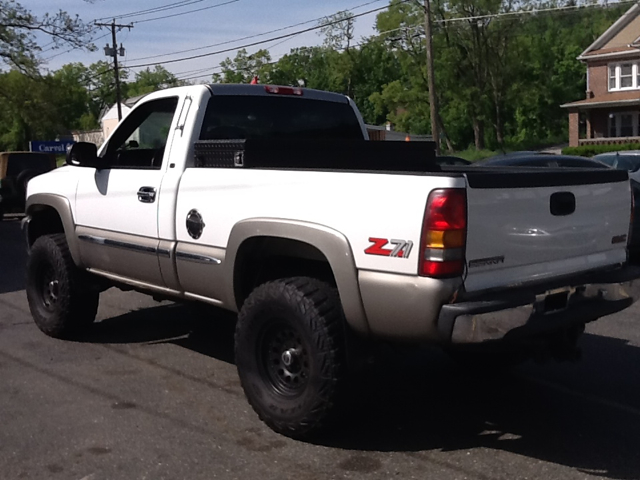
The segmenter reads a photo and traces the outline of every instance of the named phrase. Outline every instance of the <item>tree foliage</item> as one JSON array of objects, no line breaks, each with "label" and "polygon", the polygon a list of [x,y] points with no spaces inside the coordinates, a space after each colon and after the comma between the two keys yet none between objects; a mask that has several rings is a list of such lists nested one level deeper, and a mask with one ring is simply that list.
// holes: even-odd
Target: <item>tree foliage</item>
[{"label": "tree foliage", "polygon": [[56,13],[37,17],[15,0],[0,0],[0,59],[7,66],[36,74],[40,61],[37,54],[42,50],[35,39],[35,33],[40,32],[48,36],[53,49],[63,47],[95,49],[90,42],[94,27],[81,21],[78,16],[72,16],[61,10]]},{"label": "tree foliage", "polygon": [[[432,0],[436,84],[440,108],[439,123],[448,145],[461,150],[471,145],[480,148],[529,148],[567,138],[567,114],[559,105],[584,98],[586,67],[575,58],[625,12],[626,6],[604,6],[543,12],[548,9],[570,5],[571,0]],[[377,34],[354,43],[353,31],[354,17],[346,11],[321,21],[324,43],[320,46],[295,48],[275,62],[266,49],[250,54],[243,48],[232,58],[224,59],[212,81],[223,83],[248,83],[257,75],[262,83],[310,87],[349,95],[357,104],[367,123],[380,124],[390,121],[398,129],[413,133],[431,132],[424,34],[424,2],[390,0],[389,8],[376,16]],[[50,73],[35,76],[38,48],[32,35],[36,30],[50,32],[54,43],[80,46],[90,33],[86,25],[62,12],[38,19],[13,0],[0,0],[0,60],[13,69],[0,74],[0,149],[27,148],[27,141],[50,139],[74,129],[97,128],[101,113],[116,101],[112,66],[104,60],[87,66],[75,62]],[[131,74],[121,69],[120,80],[124,99],[184,83],[161,66]]]},{"label": "tree foliage", "polygon": [[213,79],[214,83],[249,83],[254,76],[258,76],[260,78],[264,78],[268,77],[270,68],[271,56],[267,50],[259,50],[252,54],[248,54],[246,49],[240,49],[237,53],[234,59],[227,58],[220,63],[221,73],[213,74]]}]

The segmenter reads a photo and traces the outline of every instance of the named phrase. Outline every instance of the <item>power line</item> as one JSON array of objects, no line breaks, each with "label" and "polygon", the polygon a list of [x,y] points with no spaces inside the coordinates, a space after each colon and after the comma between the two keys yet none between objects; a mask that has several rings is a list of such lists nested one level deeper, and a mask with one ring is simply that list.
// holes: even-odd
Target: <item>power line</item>
[{"label": "power line", "polygon": [[[201,58],[228,52],[272,42],[323,28],[327,26],[343,22],[344,18],[312,27],[287,34],[239,46],[212,52],[159,62],[133,65],[128,66],[128,68],[136,68],[166,64]],[[357,14],[352,15],[351,18],[356,18],[389,8],[385,6]],[[400,3],[405,3],[410,0],[404,0]]]},{"label": "power line", "polygon": [[136,24],[164,19],[171,18],[192,13],[210,9],[219,7],[227,5],[237,2],[241,0],[230,0],[225,2],[206,7],[201,8],[184,12],[147,19],[140,20],[132,22],[132,23]]},{"label": "power line", "polygon": [[[73,47],[69,49],[58,53],[44,59],[45,63],[61,55],[68,53],[77,49],[79,47]],[[108,36],[110,34],[108,33],[104,35],[103,35],[92,40],[92,42],[95,41],[99,40]],[[50,48],[44,51],[50,51],[54,48]]]},{"label": "power line", "polygon": [[[224,45],[254,38],[286,30],[318,21],[327,17],[323,16],[318,18],[313,19],[261,33],[238,38],[227,41],[217,43],[199,47],[162,54],[140,57],[134,59],[130,59],[130,61],[137,61],[168,56],[191,52]],[[375,0],[362,4],[358,5],[354,7],[350,7],[349,10],[353,10],[382,1],[383,0]],[[346,9],[335,13],[339,13],[347,11]]]},{"label": "power line", "polygon": [[[223,68],[219,64],[218,66],[186,71],[174,74],[178,80],[189,80],[203,77],[207,77],[215,73],[214,70],[219,70]],[[380,32],[377,34],[367,38],[367,40],[352,45],[351,48],[359,47],[367,44],[370,39],[400,30],[409,30],[417,28],[415,27],[400,27]],[[263,64],[263,65],[269,65],[276,64],[279,60],[291,53],[285,53],[278,56],[271,61]],[[179,77],[179,75],[199,73],[209,71],[209,73],[197,75],[191,75],[187,77]],[[241,71],[245,71],[248,69],[234,69],[236,70],[229,70],[233,73]],[[336,50],[347,50],[343,47]]]},{"label": "power line", "polygon": [[190,5],[192,4],[199,3],[206,0],[181,0],[181,1],[161,6],[155,7],[149,9],[132,12],[120,15],[98,18],[93,21],[97,21],[115,18],[119,19],[127,17],[138,16],[151,13],[156,13],[158,12]]},{"label": "power line", "polygon": [[584,9],[594,7],[605,8],[609,8],[625,4],[634,3],[638,3],[638,0],[620,0],[620,1],[604,5],[600,4],[592,4],[556,7],[542,9],[522,10],[492,14],[463,17],[457,17],[446,19],[440,19],[434,20],[434,23],[447,23],[461,21],[469,21],[487,19],[500,18],[510,16],[528,15],[542,13],[558,11],[567,11]]}]

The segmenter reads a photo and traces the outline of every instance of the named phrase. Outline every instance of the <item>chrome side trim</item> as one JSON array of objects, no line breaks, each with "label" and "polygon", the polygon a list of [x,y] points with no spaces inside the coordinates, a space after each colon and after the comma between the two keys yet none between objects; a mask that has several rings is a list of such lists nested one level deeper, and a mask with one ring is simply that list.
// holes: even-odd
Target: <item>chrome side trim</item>
[{"label": "chrome side trim", "polygon": [[195,299],[206,298],[219,300],[220,304],[207,300],[207,302],[233,309],[236,307],[234,302],[225,302],[224,292],[226,279],[224,275],[225,258],[225,250],[221,248],[182,242],[178,242],[174,249],[175,258],[174,262],[176,275],[176,282],[186,294],[199,296]]},{"label": "chrome side trim", "polygon": [[122,276],[110,273],[99,269],[89,268],[88,271],[92,273],[120,283],[126,284],[139,289],[150,292],[161,293],[168,296],[172,296],[178,298],[185,298],[183,293],[169,288],[163,287]]},{"label": "chrome side trim", "polygon": [[133,251],[151,254],[158,254],[158,249],[154,247],[150,247],[142,245],[126,242],[109,239],[92,235],[81,234],[77,237],[81,240],[86,241],[90,243],[124,249],[133,250]]},{"label": "chrome side trim", "polygon": [[185,293],[184,298],[210,304],[219,307],[224,307],[224,303],[219,300],[191,293]]},{"label": "chrome side trim", "polygon": [[219,265],[223,262],[220,259],[213,257],[179,251],[176,252],[176,257],[183,260],[190,261],[198,263],[211,264]]}]

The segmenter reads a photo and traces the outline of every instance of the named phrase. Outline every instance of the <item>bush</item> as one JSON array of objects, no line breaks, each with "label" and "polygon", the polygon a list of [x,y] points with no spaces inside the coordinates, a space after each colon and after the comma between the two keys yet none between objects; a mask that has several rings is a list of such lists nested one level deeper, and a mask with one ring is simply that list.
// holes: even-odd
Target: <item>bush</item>
[{"label": "bush", "polygon": [[587,145],[576,147],[567,147],[562,150],[562,154],[567,155],[575,155],[589,157],[603,153],[627,150],[640,150],[640,143],[630,143],[626,144],[615,144]]},{"label": "bush", "polygon": [[471,147],[466,150],[459,151],[452,154],[456,156],[472,162],[478,161],[498,154],[503,152],[498,152],[490,150],[476,150],[475,147]]}]

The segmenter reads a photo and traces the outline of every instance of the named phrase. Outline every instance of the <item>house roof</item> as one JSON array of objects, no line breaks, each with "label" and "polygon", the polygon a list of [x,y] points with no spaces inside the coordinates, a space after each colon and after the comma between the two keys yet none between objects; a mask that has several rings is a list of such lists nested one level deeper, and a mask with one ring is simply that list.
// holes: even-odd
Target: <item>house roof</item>
[{"label": "house roof", "polygon": [[640,105],[640,91],[635,90],[633,91],[616,92],[607,94],[606,97],[598,97],[586,99],[561,105],[561,108],[566,108],[589,109],[604,107],[628,106],[633,105]]},{"label": "house roof", "polygon": [[[577,57],[580,60],[586,60],[596,58],[602,56],[606,57],[611,56],[623,55],[639,51],[635,45],[637,41],[637,32],[636,23],[640,24],[640,3],[636,3],[626,12],[610,27],[587,48],[581,55]],[[628,33],[624,30],[632,23],[634,24]]]},{"label": "house roof", "polygon": [[[114,104],[110,106],[105,106],[102,110],[99,116],[99,121],[111,118],[117,118],[117,104]],[[122,110],[127,112],[131,110],[135,104],[148,94],[144,94],[125,99],[121,102]]]}]

